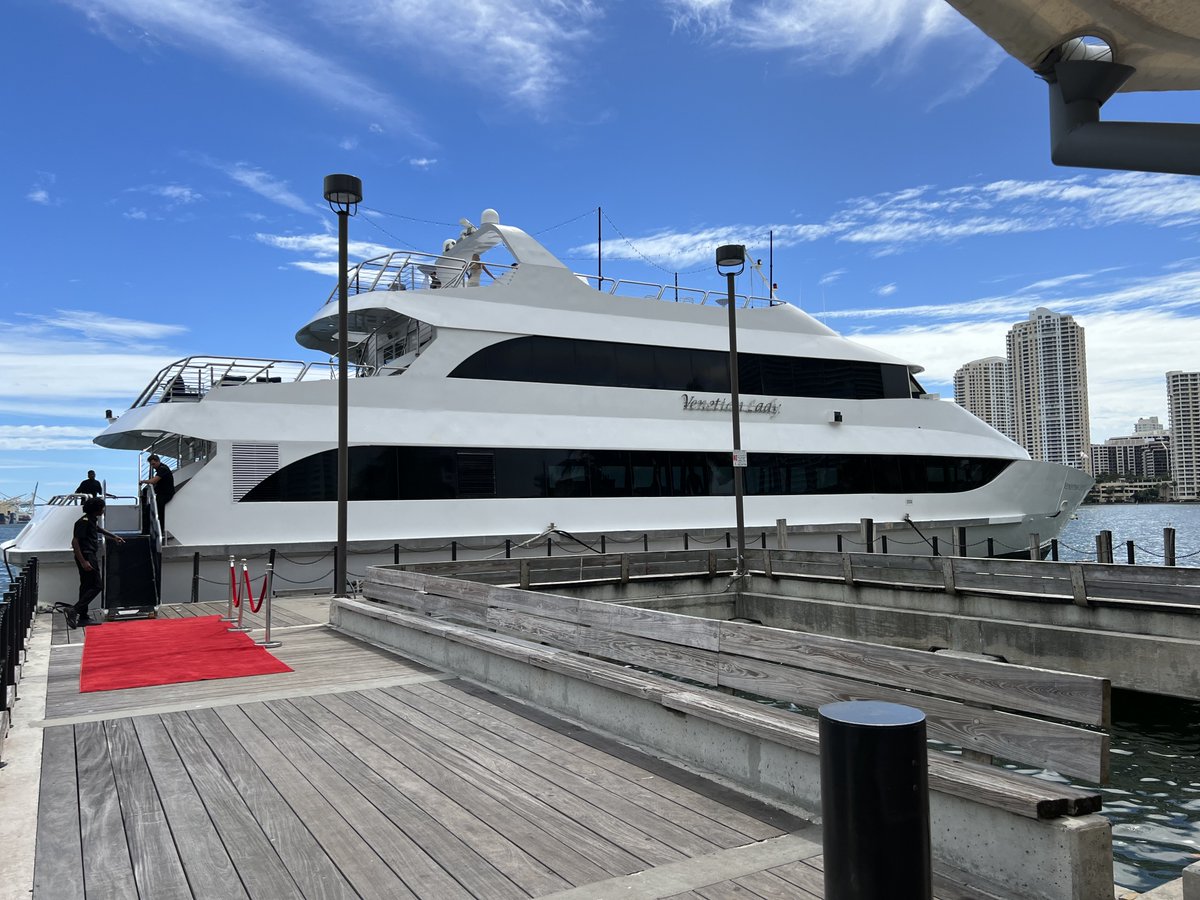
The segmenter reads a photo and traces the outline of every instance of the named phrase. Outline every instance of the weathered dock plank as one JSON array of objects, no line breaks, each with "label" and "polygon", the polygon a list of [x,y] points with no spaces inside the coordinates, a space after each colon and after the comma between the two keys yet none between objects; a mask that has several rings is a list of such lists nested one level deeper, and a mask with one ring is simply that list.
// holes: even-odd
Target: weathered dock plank
[{"label": "weathered dock plank", "polygon": [[88,895],[95,898],[125,898],[137,895],[137,889],[103,723],[83,723],[75,727],[76,759],[79,783],[79,802],[81,837],[83,848],[84,880]]},{"label": "weathered dock plank", "polygon": [[160,718],[156,716],[131,718],[148,769],[176,842],[177,851],[195,897],[216,900],[244,900],[248,895],[226,848]]},{"label": "weathered dock plank", "polygon": [[496,707],[452,686],[441,684],[431,684],[412,689],[414,695],[438,695],[441,703],[462,717],[478,723],[507,740],[520,744],[580,778],[587,778],[620,794],[639,806],[664,819],[677,823],[719,847],[739,846],[748,842],[779,835],[779,830],[715,802],[704,803],[705,798],[694,796],[690,805],[678,802],[676,786],[661,793],[654,788],[664,786],[661,778],[646,779],[644,771],[621,764],[608,755],[527,720],[520,721],[520,727],[496,715]]},{"label": "weathered dock plank", "polygon": [[74,729],[71,725],[46,730],[43,737],[42,758],[42,781],[37,828],[34,885],[35,894],[44,897],[82,897],[85,893]]},{"label": "weathered dock plank", "polygon": [[[360,832],[405,883],[405,890],[419,896],[467,897],[471,895],[447,869],[445,862],[465,861],[461,841],[429,816],[406,795],[412,782],[402,782],[403,790],[392,780],[393,772],[382,773],[363,762],[361,755],[337,744],[314,723],[286,701],[248,707],[248,711],[271,738],[293,748],[293,757],[300,763],[315,785]],[[352,745],[363,740],[351,738]],[[500,884],[497,895],[504,893]]]},{"label": "weathered dock plank", "polygon": [[125,719],[105,723],[110,757],[134,874],[140,896],[166,900],[189,900],[192,894],[157,792],[131,720]]},{"label": "weathered dock plank", "polygon": [[[544,883],[556,890],[571,885],[581,885],[605,878],[609,873],[563,839],[563,832],[538,820],[532,804],[522,807],[497,790],[488,790],[473,779],[461,777],[454,768],[416,748],[336,694],[295,701],[293,705],[312,720],[369,766],[366,778],[386,778],[388,783],[414,792],[414,796],[445,797],[443,803],[427,803],[425,809],[443,825],[465,836],[474,835],[472,845],[495,867],[516,883]],[[424,792],[416,792],[419,784],[428,785]]]},{"label": "weathered dock plank", "polygon": [[162,721],[199,796],[214,824],[248,894],[254,900],[304,900],[305,895],[293,879],[270,838],[258,823],[220,763],[190,720],[182,713],[162,717]]}]

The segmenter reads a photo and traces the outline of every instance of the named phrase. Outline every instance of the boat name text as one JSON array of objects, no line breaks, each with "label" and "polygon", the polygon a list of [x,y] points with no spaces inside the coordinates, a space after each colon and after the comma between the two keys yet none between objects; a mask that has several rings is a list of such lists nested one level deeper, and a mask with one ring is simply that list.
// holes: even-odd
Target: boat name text
[{"label": "boat name text", "polygon": [[[705,398],[688,394],[682,394],[683,409],[693,411],[703,411],[732,412],[733,405],[731,397]],[[767,401],[755,401],[739,400],[738,407],[741,414],[764,414],[774,418],[781,410],[782,404],[778,398]]]}]

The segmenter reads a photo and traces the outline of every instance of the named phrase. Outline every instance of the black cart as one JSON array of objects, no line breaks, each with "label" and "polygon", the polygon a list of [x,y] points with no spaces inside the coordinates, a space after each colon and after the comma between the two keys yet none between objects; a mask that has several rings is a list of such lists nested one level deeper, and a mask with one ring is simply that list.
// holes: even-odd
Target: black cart
[{"label": "black cart", "polygon": [[161,584],[161,558],[152,536],[136,533],[121,533],[124,543],[111,540],[105,541],[104,618],[108,621],[141,618],[156,618],[160,600]]}]

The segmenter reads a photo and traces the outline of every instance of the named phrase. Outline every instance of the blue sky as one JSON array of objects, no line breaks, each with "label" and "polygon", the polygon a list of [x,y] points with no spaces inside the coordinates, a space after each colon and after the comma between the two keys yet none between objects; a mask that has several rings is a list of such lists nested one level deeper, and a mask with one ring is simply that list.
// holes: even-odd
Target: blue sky
[{"label": "blue sky", "polygon": [[[163,364],[191,354],[312,359],[291,337],[335,285],[336,221],[320,198],[324,174],[349,171],[364,180],[364,209],[352,223],[352,258],[407,246],[432,250],[486,206],[534,234],[579,271],[595,271],[597,208],[603,208],[604,275],[719,288],[711,263],[715,245],[737,240],[766,260],[768,231],[775,232],[774,268],[781,295],[849,336],[926,366],[925,387],[951,397],[953,370],[970,359],[1003,354],[1006,330],[1039,305],[1074,314],[1087,330],[1093,440],[1130,433],[1137,416],[1166,416],[1165,371],[1198,367],[1200,183],[1179,177],[1055,168],[1048,159],[1045,86],[940,0],[294,0],[8,0],[3,77],[7,126],[0,149],[8,225],[0,248],[0,495],[69,492],[90,467],[123,493],[133,488],[135,456],[92,446],[106,408],[123,411]],[[1196,94],[1119,95],[1105,107],[1105,119],[1199,121]]]}]

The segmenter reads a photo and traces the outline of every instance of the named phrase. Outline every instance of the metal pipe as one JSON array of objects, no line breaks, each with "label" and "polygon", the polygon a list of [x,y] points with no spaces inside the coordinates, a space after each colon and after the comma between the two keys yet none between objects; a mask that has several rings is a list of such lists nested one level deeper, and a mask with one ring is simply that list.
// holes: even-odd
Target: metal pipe
[{"label": "metal pipe", "polygon": [[736,575],[744,575],[746,571],[745,557],[746,553],[743,493],[743,463],[741,451],[740,413],[736,329],[735,272],[726,273],[727,281],[729,341],[729,371],[731,398],[733,453],[733,471],[737,538]]}]

